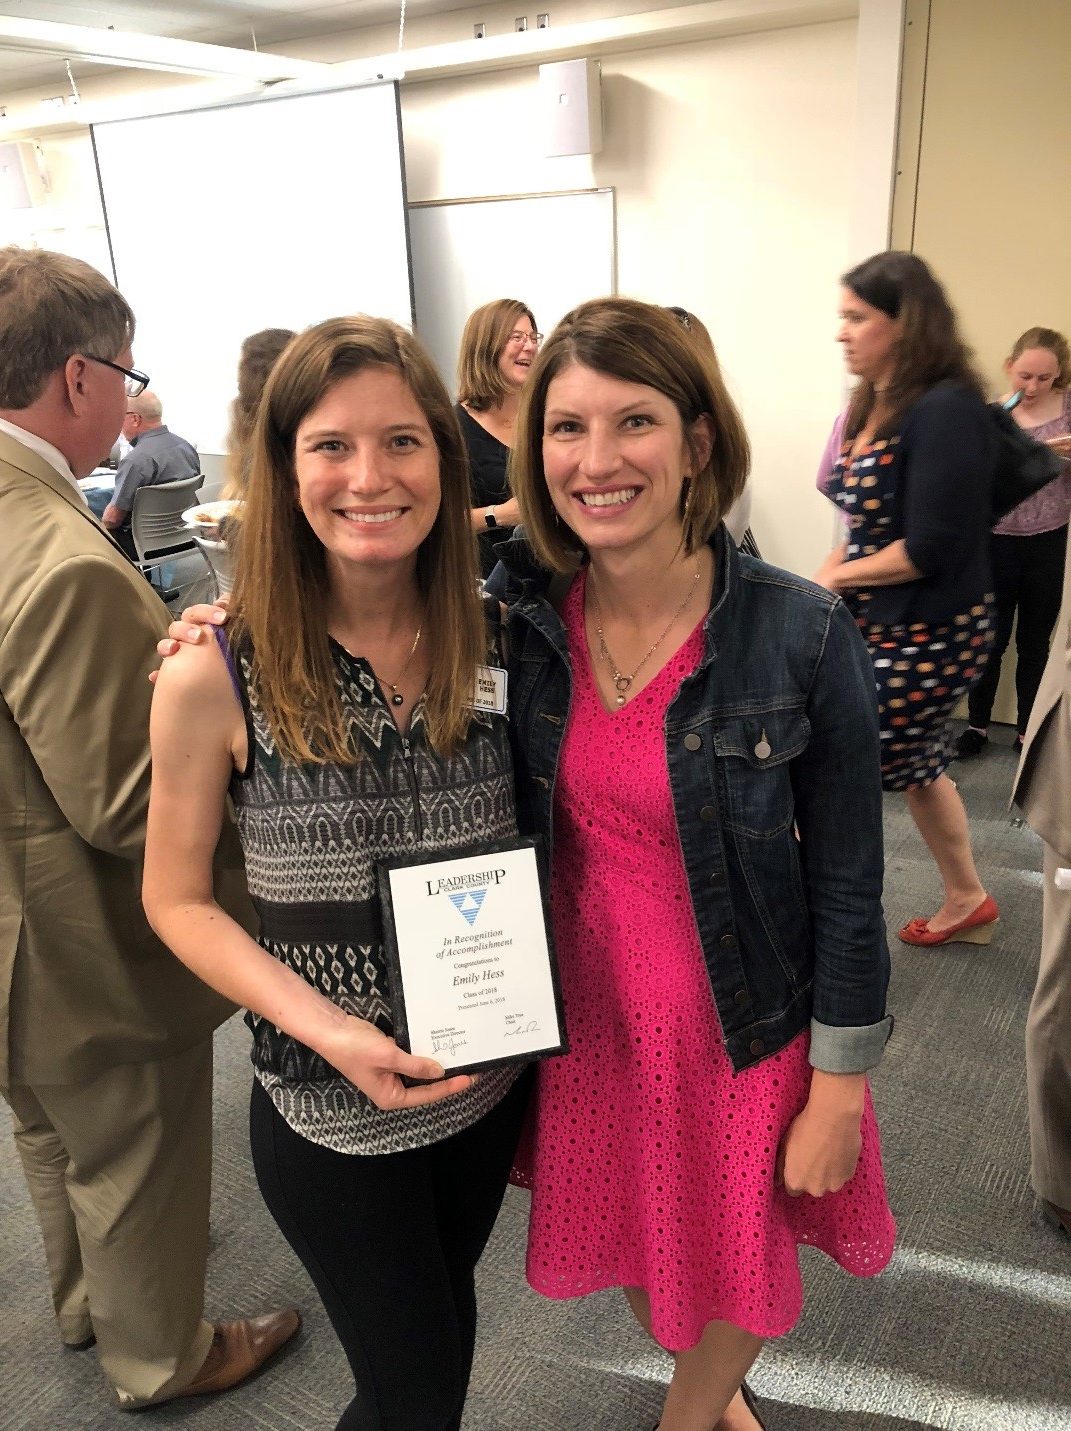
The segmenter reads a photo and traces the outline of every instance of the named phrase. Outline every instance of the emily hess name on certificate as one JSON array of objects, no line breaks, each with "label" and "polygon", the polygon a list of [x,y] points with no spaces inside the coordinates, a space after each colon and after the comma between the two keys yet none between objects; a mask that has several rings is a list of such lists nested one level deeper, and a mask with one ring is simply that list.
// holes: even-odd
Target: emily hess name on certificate
[{"label": "emily hess name on certificate", "polygon": [[563,1045],[557,973],[549,940],[538,861],[532,841],[522,841],[486,854],[390,868],[391,919],[396,929],[398,993],[404,1002],[405,1027],[412,1052],[437,1056],[445,1067],[481,1066],[559,1050]]}]

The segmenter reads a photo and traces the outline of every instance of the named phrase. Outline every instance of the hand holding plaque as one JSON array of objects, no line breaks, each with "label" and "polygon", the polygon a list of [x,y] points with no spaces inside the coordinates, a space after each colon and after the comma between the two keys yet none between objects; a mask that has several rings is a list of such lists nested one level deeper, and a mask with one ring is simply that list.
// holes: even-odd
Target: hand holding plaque
[{"label": "hand holding plaque", "polygon": [[560,1053],[567,1051],[556,962],[549,927],[545,878],[537,840],[520,839],[482,847],[477,853],[428,861],[421,857],[383,864],[379,870],[385,946],[391,989],[396,1039],[402,1048],[439,1061],[449,1074]]}]

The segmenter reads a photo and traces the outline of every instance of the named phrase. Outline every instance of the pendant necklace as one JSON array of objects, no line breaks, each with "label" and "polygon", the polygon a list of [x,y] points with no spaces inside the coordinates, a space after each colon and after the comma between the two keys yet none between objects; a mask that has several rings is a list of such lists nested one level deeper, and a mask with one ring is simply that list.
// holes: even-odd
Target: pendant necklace
[{"label": "pendant necklace", "polygon": [[[391,693],[389,698],[392,705],[398,707],[403,706],[405,698],[399,689],[399,685],[405,677],[416,651],[422,632],[422,621],[419,626],[403,666],[399,672],[396,681],[391,681],[378,675],[375,671],[367,657],[363,658],[377,681],[382,687],[386,687]],[[356,653],[349,651],[349,647],[344,647],[350,655],[356,657]]]},{"label": "pendant necklace", "polygon": [[631,673],[625,674],[619,670],[607,646],[602,627],[602,615],[595,580],[594,571],[589,569],[589,583],[591,591],[596,633],[598,638],[600,653],[612,675],[616,692],[615,703],[620,707],[626,703],[628,693],[638,673],[663,642],[689,603],[701,578],[702,571],[701,564],[697,564],[693,580],[679,606],[662,633],[637,664]]}]

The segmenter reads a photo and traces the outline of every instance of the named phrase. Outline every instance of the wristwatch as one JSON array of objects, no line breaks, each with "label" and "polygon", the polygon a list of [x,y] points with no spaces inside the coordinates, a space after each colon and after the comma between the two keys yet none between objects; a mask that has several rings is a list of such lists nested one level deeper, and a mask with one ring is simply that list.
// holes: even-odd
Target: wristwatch
[{"label": "wristwatch", "polygon": [[487,528],[493,529],[499,526],[495,513],[495,506],[490,506],[485,510],[484,517]]}]

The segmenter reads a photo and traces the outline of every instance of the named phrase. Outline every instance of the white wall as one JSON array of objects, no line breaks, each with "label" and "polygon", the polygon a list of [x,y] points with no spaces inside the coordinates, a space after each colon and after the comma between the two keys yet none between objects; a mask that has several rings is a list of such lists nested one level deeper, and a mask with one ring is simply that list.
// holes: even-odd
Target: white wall
[{"label": "white wall", "polygon": [[[806,574],[814,569],[830,544],[831,508],[814,490],[814,469],[843,392],[840,361],[832,339],[837,276],[852,255],[857,24],[842,20],[603,57],[606,149],[596,158],[546,159],[540,154],[534,66],[402,86],[402,106],[410,200],[561,190],[600,183],[618,189],[618,291],[694,309],[711,327],[731,389],[740,403],[755,446],[753,527],[767,558]],[[83,182],[90,155],[86,135],[44,139],[47,159],[57,167],[56,211],[76,227],[77,209],[87,230],[100,221],[97,195]],[[337,59],[387,49],[391,32],[381,29],[299,47],[310,58]],[[467,14],[433,17],[410,34],[421,45],[471,34]],[[591,5],[576,3],[562,21],[591,13]],[[504,22],[505,6],[483,11],[492,23]],[[105,97],[109,82],[101,80],[90,97]],[[523,273],[514,288],[524,296]],[[267,302],[263,322],[274,322]]]}]

